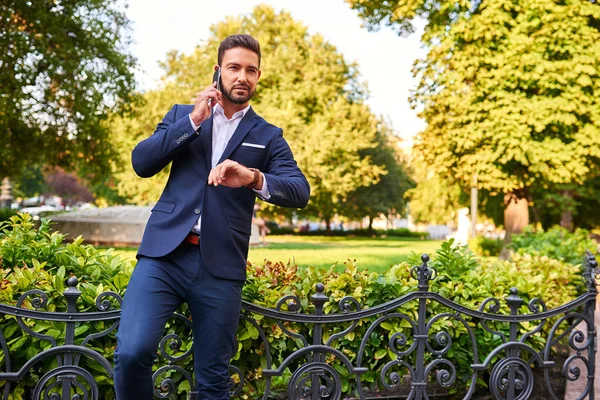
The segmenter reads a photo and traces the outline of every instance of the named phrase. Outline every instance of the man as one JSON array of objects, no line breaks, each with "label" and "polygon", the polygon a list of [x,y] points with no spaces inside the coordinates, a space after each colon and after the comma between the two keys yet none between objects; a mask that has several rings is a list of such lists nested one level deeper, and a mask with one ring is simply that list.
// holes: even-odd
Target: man
[{"label": "man", "polygon": [[220,43],[216,70],[222,78],[196,95],[195,105],[175,105],[158,125],[153,135],[138,144],[131,155],[134,169],[140,177],[151,177],[172,162],[169,180],[149,219],[138,253],[138,261],[124,298],[115,359],[115,387],[118,400],[149,400],[153,397],[152,363],[167,320],[182,302],[187,302],[191,311],[194,339],[194,367],[199,399],[228,399],[229,361],[236,351],[235,336],[240,311],[253,208],[256,196],[277,205],[297,208],[306,206],[311,189],[297,165],[280,129],[268,123],[256,114],[249,105],[261,74],[259,42],[247,35],[231,35]]}]

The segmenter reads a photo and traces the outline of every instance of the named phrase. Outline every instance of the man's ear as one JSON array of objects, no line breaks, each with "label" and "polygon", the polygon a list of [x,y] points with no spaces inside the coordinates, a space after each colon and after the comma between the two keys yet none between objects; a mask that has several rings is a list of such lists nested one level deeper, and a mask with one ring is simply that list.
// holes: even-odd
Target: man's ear
[{"label": "man's ear", "polygon": [[262,71],[260,70],[258,70],[258,76],[257,80],[259,80],[261,76]]}]

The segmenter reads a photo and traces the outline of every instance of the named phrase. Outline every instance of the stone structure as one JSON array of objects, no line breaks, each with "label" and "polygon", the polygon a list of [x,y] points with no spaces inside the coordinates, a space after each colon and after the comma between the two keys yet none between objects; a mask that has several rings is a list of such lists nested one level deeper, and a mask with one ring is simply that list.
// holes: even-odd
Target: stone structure
[{"label": "stone structure", "polygon": [[[152,207],[130,206],[115,206],[104,208],[97,208],[82,210],[57,215],[50,217],[55,223],[52,228],[66,234],[71,238],[82,236],[86,242],[96,245],[117,246],[130,246],[137,247],[141,242],[146,223],[150,216]],[[258,226],[253,223],[250,244],[254,245],[259,244]]]},{"label": "stone structure", "polygon": [[2,182],[0,189],[0,208],[10,208],[13,200],[12,191],[12,186],[10,182],[9,178],[5,177]]},{"label": "stone structure", "polygon": [[86,209],[57,215],[50,217],[55,222],[53,228],[74,238],[82,235],[87,242],[97,245],[120,246],[137,246],[141,241],[146,223],[151,214],[151,207],[129,206],[112,206],[114,207]]}]

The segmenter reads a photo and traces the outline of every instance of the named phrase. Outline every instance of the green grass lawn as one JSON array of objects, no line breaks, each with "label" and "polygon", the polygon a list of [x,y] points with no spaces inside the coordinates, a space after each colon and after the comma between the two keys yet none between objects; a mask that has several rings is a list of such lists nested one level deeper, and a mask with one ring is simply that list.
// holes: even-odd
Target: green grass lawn
[{"label": "green grass lawn", "polygon": [[[421,253],[425,252],[431,254],[440,246],[441,241],[423,240],[416,238],[355,238],[319,236],[315,237],[295,236],[267,236],[268,245],[250,247],[248,260],[253,263],[261,263],[266,259],[274,262],[279,261],[286,263],[290,260],[294,260],[301,268],[310,265],[326,268],[337,263],[339,270],[343,270],[343,262],[349,259],[356,259],[359,269],[367,269],[373,272],[382,272],[386,270],[392,265],[405,260],[411,251]],[[116,249],[116,252],[127,258],[135,258],[135,249]]]},{"label": "green grass lawn", "polygon": [[439,247],[441,241],[429,241],[416,238],[357,238],[329,237],[271,236],[267,238],[269,245],[264,247],[251,247],[248,258],[250,262],[259,263],[266,259],[272,261],[282,261],[286,263],[292,258],[300,267],[311,265],[326,268],[337,263],[341,271],[343,267],[343,262],[349,259],[356,259],[359,269],[367,269],[373,272],[383,272],[396,263],[406,260],[408,254],[412,251],[419,253],[423,252],[432,253]]}]

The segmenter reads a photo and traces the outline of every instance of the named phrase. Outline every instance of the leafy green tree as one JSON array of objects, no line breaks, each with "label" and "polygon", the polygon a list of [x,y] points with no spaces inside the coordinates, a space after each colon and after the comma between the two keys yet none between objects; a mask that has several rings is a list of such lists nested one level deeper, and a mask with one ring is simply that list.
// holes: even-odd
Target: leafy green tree
[{"label": "leafy green tree", "polygon": [[598,168],[595,177],[589,180],[582,186],[576,188],[576,198],[577,203],[573,218],[575,226],[585,229],[591,229],[600,227],[600,213],[597,212],[600,208],[600,168]]},{"label": "leafy green tree", "polygon": [[[326,220],[331,218],[346,198],[347,194],[359,187],[376,182],[384,169],[375,164],[369,155],[361,156],[361,151],[377,146],[378,120],[364,103],[366,91],[359,81],[356,65],[347,63],[335,47],[325,41],[322,36],[309,34],[307,28],[285,12],[278,13],[268,6],[258,6],[248,15],[229,18],[211,27],[211,36],[190,54],[170,53],[163,65],[165,72],[160,88],[143,94],[147,104],[136,108],[137,118],[125,119],[113,123],[113,138],[123,150],[123,158],[128,159],[135,143],[151,134],[156,124],[174,103],[189,103],[194,94],[210,84],[219,44],[222,39],[231,34],[242,32],[252,35],[261,42],[263,73],[252,105],[257,112],[269,121],[281,127],[294,152],[296,160],[307,176],[312,188],[311,205],[304,213]],[[136,178],[127,161],[127,168],[117,172],[119,193],[136,203],[143,204],[157,199],[167,175],[166,169],[149,181]]]},{"label": "leafy green tree", "polygon": [[560,225],[570,230],[576,227],[587,229],[591,229],[600,226],[600,215],[597,211],[600,207],[600,178],[597,170],[594,178],[589,179],[582,185],[558,185],[550,190],[532,188],[532,193],[534,200],[534,208],[537,219],[534,221],[541,223],[546,230],[555,225]]},{"label": "leafy green tree", "polygon": [[37,164],[35,164],[24,168],[19,174],[19,179],[12,182],[14,185],[12,189],[12,194],[15,199],[20,197],[23,198],[38,196],[46,192],[48,188],[44,180],[43,170],[41,166]]},{"label": "leafy green tree", "polygon": [[372,221],[381,214],[386,215],[404,214],[406,207],[405,193],[415,185],[408,174],[406,163],[399,149],[400,139],[394,135],[388,125],[381,123],[378,132],[378,145],[374,148],[361,151],[361,157],[371,156],[374,164],[379,166],[386,171],[374,185],[361,186],[349,194],[343,212],[345,216],[355,219],[360,219],[366,216],[369,217],[369,230],[372,230]]},{"label": "leafy green tree", "polygon": [[[418,150],[438,173],[452,178],[466,189],[476,175],[480,189],[505,194],[505,227],[509,234],[528,222],[527,206],[532,200],[531,187],[551,188],[557,185],[579,185],[589,178],[600,157],[600,107],[598,96],[600,82],[597,61],[600,56],[600,6],[594,2],[576,0],[560,3],[549,0],[478,1],[474,2],[416,1],[392,5],[385,1],[363,2],[351,0],[352,4],[370,24],[391,23],[402,33],[411,33],[411,20],[418,16],[426,17],[428,22],[423,39],[429,50],[427,57],[416,64],[415,71],[421,82],[412,100],[425,106],[422,115],[429,125],[421,134]],[[521,204],[524,212],[512,214],[511,205]],[[514,216],[522,222],[516,225],[509,218]]]},{"label": "leafy green tree", "polygon": [[[175,92],[165,89],[161,90],[149,91],[143,94],[143,102],[136,105],[130,116],[114,118],[110,126],[110,140],[114,147],[120,151],[119,157],[110,162],[116,184],[116,191],[118,196],[126,199],[131,204],[146,205],[157,200],[168,178],[169,166],[152,178],[144,179],[139,178],[132,169],[131,152],[137,143],[151,134],[157,124],[174,103],[187,101]],[[107,195],[106,200],[111,198]]]},{"label": "leafy green tree", "polygon": [[328,231],[332,219],[335,214],[344,214],[345,205],[351,193],[361,187],[374,188],[370,185],[380,182],[381,175],[385,174],[385,166],[374,161],[372,155],[367,153],[376,149],[377,120],[364,104],[349,104],[343,100],[338,100],[323,115],[316,118],[309,128],[311,132],[301,139],[297,156],[298,161],[311,185],[311,200],[306,212],[323,220]]},{"label": "leafy green tree", "polygon": [[415,187],[410,189],[406,192],[406,196],[409,201],[409,211],[415,223],[446,224],[456,224],[458,208],[466,206],[465,199],[462,190],[456,183],[452,183],[449,179],[445,179],[440,175],[436,174],[425,162],[423,158],[416,156],[411,163],[411,173],[416,183]]},{"label": "leafy green tree", "polygon": [[418,18],[427,22],[422,40],[427,44],[433,44],[439,36],[444,36],[448,29],[452,27],[457,20],[476,11],[483,0],[460,0],[453,2],[445,0],[408,0],[400,1],[378,0],[345,0],[353,9],[358,11],[360,17],[367,23],[367,27],[371,30],[377,30],[383,24],[389,26],[402,36],[410,35],[416,31],[414,23]]},{"label": "leafy green tree", "polygon": [[0,176],[17,176],[24,167],[33,163],[68,167],[86,165],[88,172],[101,171],[113,152],[103,123],[110,113],[125,111],[132,100],[134,81],[132,70],[136,60],[128,53],[129,40],[126,32],[129,25],[119,0],[35,0],[4,0],[0,4],[0,130],[2,137],[0,144]]}]

